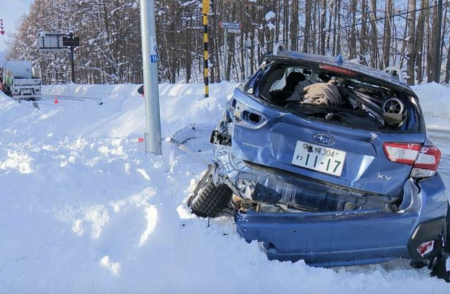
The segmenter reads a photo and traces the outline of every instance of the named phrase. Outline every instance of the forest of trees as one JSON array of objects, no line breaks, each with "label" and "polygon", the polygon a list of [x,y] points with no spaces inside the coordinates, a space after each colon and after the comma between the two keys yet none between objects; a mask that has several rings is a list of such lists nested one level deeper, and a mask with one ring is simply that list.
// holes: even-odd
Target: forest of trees
[{"label": "forest of trees", "polygon": [[[427,82],[434,80],[436,64],[440,62],[440,81],[448,83],[450,79],[450,48],[449,31],[450,27],[449,0],[444,0],[440,36],[438,22],[438,0],[432,0],[244,0],[240,1],[220,0],[211,0],[211,10],[209,16],[209,47],[210,83],[226,80],[241,80],[245,78],[245,65],[249,66],[252,73],[256,68],[260,57],[280,42],[290,50],[333,56],[340,54],[346,59],[381,69],[392,66],[404,69],[408,84]],[[69,52],[51,53],[39,52],[37,38],[39,31],[73,31],[82,43],[75,51],[75,73],[77,83],[142,83],[142,72],[139,0],[35,0],[31,6],[29,14],[23,17],[10,44],[9,59],[30,59],[41,69],[44,83],[63,83],[71,80],[70,58]],[[161,82],[203,82],[203,29],[201,0],[155,0],[155,9],[159,58],[159,77]],[[220,22],[241,22],[241,34],[227,34],[228,52],[224,52],[224,31],[221,27]],[[435,53],[438,49],[441,53],[438,61]]]}]

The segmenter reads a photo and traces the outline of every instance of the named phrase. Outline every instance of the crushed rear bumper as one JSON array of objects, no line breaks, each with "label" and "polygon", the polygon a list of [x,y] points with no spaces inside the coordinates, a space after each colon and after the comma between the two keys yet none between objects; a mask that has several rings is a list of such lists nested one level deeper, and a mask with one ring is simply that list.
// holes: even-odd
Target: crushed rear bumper
[{"label": "crushed rear bumper", "polygon": [[[260,213],[249,210],[245,213],[238,213],[235,218],[238,233],[248,242],[259,241],[268,258],[283,261],[296,261],[302,259],[309,264],[317,266],[330,266],[357,265],[384,262],[399,257],[410,258],[414,260],[421,260],[432,257],[438,254],[441,247],[437,246],[430,252],[424,255],[418,254],[417,247],[424,242],[442,238],[446,240],[446,217],[448,201],[444,193],[445,189],[441,179],[438,175],[430,179],[420,182],[416,189],[405,189],[411,192],[413,201],[408,208],[398,213],[381,212],[374,210],[343,212],[309,213]],[[405,185],[416,185],[409,180]]]}]

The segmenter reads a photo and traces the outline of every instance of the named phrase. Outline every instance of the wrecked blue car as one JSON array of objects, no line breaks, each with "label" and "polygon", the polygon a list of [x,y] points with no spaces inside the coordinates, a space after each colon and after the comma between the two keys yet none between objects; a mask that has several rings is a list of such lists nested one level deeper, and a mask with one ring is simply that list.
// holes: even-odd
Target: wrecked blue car
[{"label": "wrecked blue car", "polygon": [[256,73],[236,89],[232,98],[228,102],[223,119],[212,132],[211,141],[214,145],[214,154],[209,168],[189,199],[188,204],[194,213],[203,217],[215,217],[225,209],[232,208],[235,212],[236,231],[247,241],[258,241],[271,260],[292,261],[303,259],[306,263],[317,266],[359,265],[383,262],[400,257],[411,259],[414,267],[428,266],[433,274],[448,281],[450,277],[445,265],[449,248],[449,204],[438,168],[441,152],[428,138],[423,115],[417,96],[410,88],[391,75],[375,69],[333,58],[287,51],[278,54],[265,57]]}]

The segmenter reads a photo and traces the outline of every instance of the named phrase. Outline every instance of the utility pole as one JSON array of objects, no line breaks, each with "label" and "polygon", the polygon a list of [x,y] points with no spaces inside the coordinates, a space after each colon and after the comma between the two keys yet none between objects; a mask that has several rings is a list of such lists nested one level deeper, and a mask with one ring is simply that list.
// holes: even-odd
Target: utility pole
[{"label": "utility pole", "polygon": [[228,81],[230,80],[230,78],[228,74],[228,32],[227,28],[224,28],[224,57],[225,55],[224,62],[225,76],[225,80]]},{"label": "utility pole", "polygon": [[140,0],[141,31],[142,52],[143,62],[144,84],[146,127],[146,132],[144,133],[145,145],[145,152],[158,155],[162,155],[161,136],[160,108],[159,103],[158,73],[157,68],[158,57],[157,52],[157,47],[155,25],[154,4],[154,0]]},{"label": "utility pole", "polygon": [[442,14],[443,2],[442,0],[438,0],[438,8],[437,6],[438,12],[437,10],[438,15],[438,19],[437,38],[437,42],[435,52],[435,61],[436,59],[435,67],[434,72],[435,70],[434,81],[439,84],[440,80],[441,63],[440,56],[441,38]]}]

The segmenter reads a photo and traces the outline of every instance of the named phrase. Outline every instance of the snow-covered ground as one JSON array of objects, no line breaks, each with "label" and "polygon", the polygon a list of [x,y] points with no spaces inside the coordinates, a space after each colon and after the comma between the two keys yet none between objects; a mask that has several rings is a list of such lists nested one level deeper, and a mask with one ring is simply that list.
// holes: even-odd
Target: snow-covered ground
[{"label": "snow-covered ground", "polygon": [[449,94],[450,88],[449,86],[440,85],[433,82],[434,83],[425,84],[418,86],[413,87],[413,89],[419,97],[421,104],[421,106],[425,116],[427,124],[427,127],[442,127],[446,128],[450,130],[450,98]]},{"label": "snow-covered ground", "polygon": [[[0,93],[0,293],[259,293],[448,293],[450,285],[428,276],[428,270],[415,270],[410,267],[408,260],[395,260],[385,264],[327,269],[310,267],[301,262],[296,263],[269,261],[255,243],[247,244],[236,234],[231,217],[223,217],[208,221],[191,215],[184,202],[205,166],[187,155],[174,151],[168,143],[163,142],[163,156],[145,154],[143,144],[135,141],[145,130],[143,99],[136,93],[137,85],[102,86],[70,86],[47,87],[45,91],[49,97],[39,102],[40,110],[25,102],[19,104]],[[223,106],[237,84],[223,83],[210,86],[211,98],[203,100],[203,85],[160,85],[162,132],[164,138],[169,136],[190,123],[216,122],[221,117]],[[450,128],[450,98],[446,97],[449,88],[432,84],[416,87],[430,125]],[[450,154],[445,153],[441,165],[444,181],[450,185]],[[53,96],[57,94],[90,97],[84,101],[61,99],[55,105]]]}]

